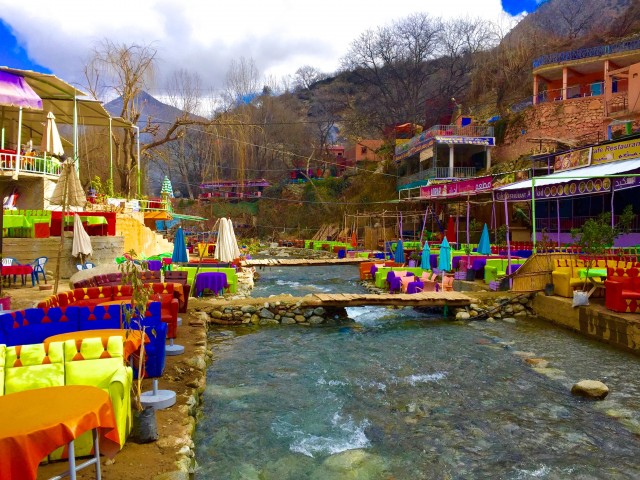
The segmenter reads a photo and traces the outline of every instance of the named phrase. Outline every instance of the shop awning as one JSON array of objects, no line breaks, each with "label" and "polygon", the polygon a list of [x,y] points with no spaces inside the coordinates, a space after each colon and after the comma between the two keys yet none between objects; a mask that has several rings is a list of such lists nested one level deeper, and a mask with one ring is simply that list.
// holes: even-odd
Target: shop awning
[{"label": "shop awning", "polygon": [[173,219],[187,220],[190,221],[204,221],[208,219],[202,217],[190,215],[183,214],[179,214],[172,212],[170,214]]},{"label": "shop awning", "polygon": [[9,106],[19,108],[27,108],[39,110],[43,110],[43,104],[42,100],[26,81],[23,77],[7,72],[0,71],[0,106]]},{"label": "shop awning", "polygon": [[[605,177],[611,175],[620,174],[634,170],[640,169],[640,158],[635,159],[590,166],[577,169],[559,172],[545,176],[535,178],[535,187],[541,187],[566,183],[572,180],[584,180],[591,178]],[[532,180],[530,179],[498,188],[497,191],[506,191],[527,189],[531,189],[532,185]]]},{"label": "shop awning", "polygon": [[[535,193],[535,200],[549,200],[601,194],[605,194],[613,190],[617,191],[640,186],[640,177],[634,175],[640,171],[640,157],[632,160],[619,161],[559,172],[549,175],[535,178],[535,192],[532,192],[532,180],[523,181],[502,187],[494,190],[494,198],[498,201],[530,201]],[[625,173],[633,173],[633,175],[624,176]],[[612,178],[612,175],[620,175]]]}]

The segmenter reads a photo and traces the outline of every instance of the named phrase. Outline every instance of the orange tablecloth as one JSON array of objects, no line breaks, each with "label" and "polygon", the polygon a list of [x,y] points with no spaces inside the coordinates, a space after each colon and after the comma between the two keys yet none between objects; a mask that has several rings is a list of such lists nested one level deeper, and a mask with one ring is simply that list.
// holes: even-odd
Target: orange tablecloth
[{"label": "orange tablecloth", "polygon": [[[133,353],[138,350],[141,344],[141,335],[139,330],[116,329],[98,329],[94,330],[88,330],[65,333],[52,336],[45,339],[44,342],[45,346],[51,342],[71,340],[80,340],[88,338],[101,338],[105,345],[109,337],[114,336],[119,336],[123,338],[124,346],[123,354],[124,358],[128,358]],[[149,343],[150,340],[145,333],[145,343]]]},{"label": "orange tablecloth", "polygon": [[21,480],[36,479],[39,462],[53,450],[70,442],[86,431],[98,428],[100,439],[100,451],[111,458],[119,451],[119,438],[114,415],[108,393],[96,387],[90,386],[58,386],[31,390],[0,396],[0,410],[4,419],[0,424],[0,478],[4,480]]}]

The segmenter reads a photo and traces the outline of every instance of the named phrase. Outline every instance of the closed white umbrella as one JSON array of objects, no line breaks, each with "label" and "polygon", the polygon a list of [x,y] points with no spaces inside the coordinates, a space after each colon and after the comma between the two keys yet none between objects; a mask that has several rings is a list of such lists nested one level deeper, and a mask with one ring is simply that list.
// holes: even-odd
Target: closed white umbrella
[{"label": "closed white umbrella", "polygon": [[231,261],[229,249],[228,224],[226,218],[221,218],[219,222],[219,226],[218,233],[214,255],[214,259],[215,258],[223,262],[227,262]]},{"label": "closed white umbrella", "polygon": [[47,116],[47,121],[44,134],[43,133],[42,139],[41,150],[57,156],[63,156],[64,152],[60,136],[56,125],[54,113],[49,112]]},{"label": "closed white umbrella", "polygon": [[74,232],[72,248],[72,256],[78,257],[79,255],[81,263],[84,263],[84,257],[91,255],[93,251],[90,236],[86,232],[82,224],[81,219],[78,214],[74,214]]},{"label": "closed white umbrella", "polygon": [[71,161],[67,161],[62,164],[63,168],[55,188],[49,200],[52,205],[59,205],[63,206],[63,212],[66,207],[72,206],[77,207],[83,207],[86,203],[86,196],[75,168],[75,164]]},{"label": "closed white umbrella", "polygon": [[232,259],[240,258],[240,252],[232,223],[232,221],[228,218],[228,227],[229,232],[230,246],[231,254],[233,258]]}]

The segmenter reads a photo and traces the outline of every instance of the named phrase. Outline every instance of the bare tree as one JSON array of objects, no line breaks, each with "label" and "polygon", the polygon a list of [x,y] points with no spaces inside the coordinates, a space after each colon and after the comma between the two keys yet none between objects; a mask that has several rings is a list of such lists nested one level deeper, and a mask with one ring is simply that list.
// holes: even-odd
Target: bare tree
[{"label": "bare tree", "polygon": [[438,68],[432,61],[438,57],[438,42],[442,29],[442,21],[419,12],[389,26],[367,31],[362,34],[353,42],[349,51],[342,61],[343,69],[352,71],[365,88],[370,86],[371,92],[377,99],[378,109],[384,109],[389,123],[404,121],[420,122],[423,112],[421,107],[416,107],[422,103],[427,85]]},{"label": "bare tree", "polygon": [[261,87],[260,73],[253,59],[242,57],[237,61],[233,59],[226,74],[224,95],[228,108],[246,103],[263,89]]},{"label": "bare tree", "polygon": [[[144,105],[140,101],[141,94],[151,86],[154,76],[157,51],[152,45],[124,44],[105,39],[94,47],[91,59],[84,68],[88,89],[95,98],[116,97],[121,106],[119,116],[129,121],[134,125],[138,125],[141,120]],[[121,137],[115,131],[112,136],[115,147],[114,152],[114,160],[120,180],[120,188],[125,195],[130,196],[134,190],[133,180],[138,160],[136,156],[136,133],[134,129],[125,129]],[[146,124],[140,128],[140,133],[149,133],[152,137],[151,141],[141,145],[140,152],[141,157],[160,145],[176,140],[181,126],[197,123],[190,117],[188,112],[183,112],[168,127],[161,130],[157,124],[152,124],[151,118],[147,118]]]},{"label": "bare tree", "polygon": [[328,75],[323,73],[314,67],[306,65],[297,69],[295,73],[294,80],[296,88],[301,88],[308,89],[315,83],[324,79],[328,78]]}]

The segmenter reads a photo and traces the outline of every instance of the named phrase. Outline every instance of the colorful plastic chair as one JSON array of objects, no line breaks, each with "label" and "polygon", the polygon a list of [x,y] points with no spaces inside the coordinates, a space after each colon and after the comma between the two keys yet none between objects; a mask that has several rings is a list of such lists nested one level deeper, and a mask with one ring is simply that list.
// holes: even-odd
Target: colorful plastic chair
[{"label": "colorful plastic chair", "polygon": [[39,275],[41,274],[45,284],[47,284],[46,274],[44,269],[44,265],[48,262],[48,257],[37,257],[31,264],[33,269],[32,274],[32,284],[39,283]]}]

